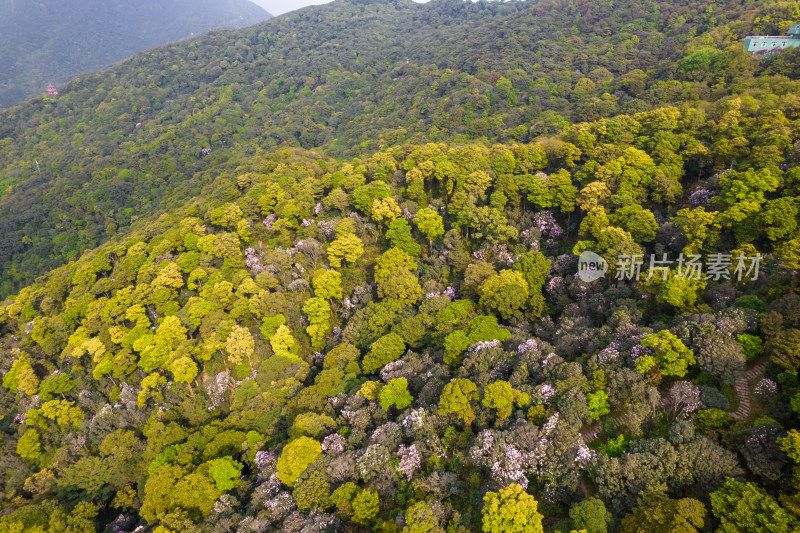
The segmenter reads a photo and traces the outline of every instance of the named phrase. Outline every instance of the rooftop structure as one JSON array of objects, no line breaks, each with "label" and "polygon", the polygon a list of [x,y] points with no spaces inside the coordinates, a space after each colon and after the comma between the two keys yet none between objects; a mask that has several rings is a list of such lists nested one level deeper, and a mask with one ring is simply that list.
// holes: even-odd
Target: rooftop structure
[{"label": "rooftop structure", "polygon": [[788,31],[788,35],[782,36],[747,36],[744,40],[744,46],[746,51],[759,55],[768,54],[779,53],[788,48],[796,47],[800,46],[800,24],[793,24]]}]

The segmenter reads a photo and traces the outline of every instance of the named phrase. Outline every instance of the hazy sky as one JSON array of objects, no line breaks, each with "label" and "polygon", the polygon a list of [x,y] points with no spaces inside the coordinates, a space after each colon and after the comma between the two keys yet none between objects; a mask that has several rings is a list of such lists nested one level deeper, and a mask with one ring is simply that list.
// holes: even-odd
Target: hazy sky
[{"label": "hazy sky", "polygon": [[254,3],[262,7],[270,13],[275,16],[310,5],[315,5],[324,4],[331,0],[250,0]]},{"label": "hazy sky", "polygon": [[[332,0],[250,0],[254,3],[259,5],[275,16],[310,5],[318,5],[327,3]],[[420,4],[429,0],[414,0]]]}]

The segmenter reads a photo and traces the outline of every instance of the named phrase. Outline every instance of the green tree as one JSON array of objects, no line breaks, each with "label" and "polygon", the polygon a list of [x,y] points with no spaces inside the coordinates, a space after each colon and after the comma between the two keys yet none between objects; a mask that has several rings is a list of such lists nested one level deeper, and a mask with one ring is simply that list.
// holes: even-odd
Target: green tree
[{"label": "green tree", "polygon": [[523,254],[513,266],[513,270],[520,272],[528,285],[529,291],[529,297],[527,305],[528,309],[528,314],[538,318],[541,316],[544,310],[544,297],[542,293],[542,289],[549,276],[551,267],[551,262],[542,253],[537,251]]},{"label": "green tree", "polygon": [[17,443],[16,452],[22,458],[35,463],[38,460],[41,453],[41,447],[38,432],[34,429],[28,429],[20,438]]},{"label": "green tree", "polygon": [[398,410],[403,410],[411,404],[413,398],[407,389],[407,378],[401,377],[390,380],[388,384],[381,389],[379,396],[380,405],[384,410],[388,410],[392,405],[396,406]]},{"label": "green tree", "polygon": [[231,456],[227,456],[211,460],[207,463],[208,467],[208,474],[214,482],[217,489],[221,494],[232,489],[239,483],[239,479],[243,466],[241,463],[233,460]]},{"label": "green tree", "polygon": [[321,269],[314,272],[312,283],[315,295],[320,298],[329,299],[342,299],[341,275],[338,271],[332,270],[325,270]]},{"label": "green tree", "polygon": [[353,498],[352,503],[353,514],[352,519],[354,523],[366,526],[376,517],[380,509],[379,502],[379,495],[374,489],[370,489],[362,490]]},{"label": "green tree", "polygon": [[407,221],[401,217],[392,221],[385,234],[392,246],[398,248],[413,257],[418,255],[420,250],[420,245],[414,239],[411,232],[411,228]]},{"label": "green tree", "polygon": [[158,274],[152,284],[153,288],[156,289],[163,287],[169,287],[167,288],[177,289],[182,287],[184,283],[180,267],[175,263],[170,262],[160,269]]},{"label": "green tree", "polygon": [[[158,328],[154,337],[142,336],[133,345],[133,349],[140,352],[140,359],[138,365],[148,373],[164,368],[175,358],[175,351],[180,344],[187,339],[187,329],[177,316],[166,316]],[[97,356],[93,354],[93,359],[98,360]]]},{"label": "green tree", "polygon": [[353,513],[352,503],[354,499],[358,494],[360,489],[354,482],[347,482],[346,483],[337,488],[331,495],[331,501],[337,508],[337,514],[348,519]]},{"label": "green tree", "polygon": [[417,265],[412,257],[398,248],[391,248],[376,258],[375,263],[374,275],[375,281],[379,283],[386,280],[392,273],[402,268],[406,269],[407,271],[412,272],[417,270]]},{"label": "green tree", "polygon": [[306,301],[302,310],[308,316],[309,324],[306,331],[311,339],[312,349],[319,350],[324,347],[326,335],[330,329],[331,307],[327,300],[320,297],[313,297]]},{"label": "green tree", "polygon": [[775,241],[779,240],[787,236],[795,236],[798,225],[797,223],[798,213],[798,200],[795,198],[781,198],[767,201],[759,214],[759,221],[764,227],[765,233],[770,240]]},{"label": "green tree", "polygon": [[291,488],[295,482],[311,463],[313,463],[322,452],[320,442],[305,436],[302,436],[292,441],[285,446],[277,463],[278,479]]},{"label": "green tree", "polygon": [[761,338],[757,336],[746,334],[737,335],[737,341],[742,347],[747,361],[752,361],[758,358],[763,352],[763,346]]},{"label": "green tree", "polygon": [[418,302],[423,296],[423,290],[418,281],[415,275],[410,272],[407,268],[402,267],[390,273],[385,279],[378,282],[377,291],[379,297],[394,300],[405,305],[412,305]]},{"label": "green tree", "polygon": [[573,529],[578,530],[583,530],[587,533],[607,533],[608,527],[613,522],[613,517],[611,513],[607,511],[603,502],[597,498],[591,497],[583,500],[573,505],[568,512]]},{"label": "green tree", "polygon": [[207,476],[199,472],[194,472],[184,477],[177,482],[171,495],[171,499],[170,506],[171,510],[178,507],[186,511],[193,520],[197,521],[206,516],[212,511],[215,502],[221,495],[213,480]]},{"label": "green tree", "polygon": [[55,373],[42,380],[39,389],[39,396],[42,401],[48,401],[53,399],[53,396],[57,394],[63,396],[63,394],[74,390],[75,386],[75,380],[69,373]]},{"label": "green tree", "polygon": [[710,494],[713,514],[720,522],[719,533],[786,533],[797,531],[798,522],[771,497],[764,491],[752,483],[743,483],[728,477],[723,487]]},{"label": "green tree", "polygon": [[712,244],[716,240],[717,232],[720,226],[718,220],[718,212],[707,212],[702,206],[694,209],[683,209],[678,211],[672,221],[680,226],[688,241],[684,249],[684,254],[697,254],[702,251],[704,244]]},{"label": "green tree", "polygon": [[462,354],[472,343],[464,330],[456,330],[446,336],[443,345],[445,350],[444,357],[444,362],[449,365],[454,367],[460,364],[462,360]]},{"label": "green tree", "polygon": [[336,427],[336,423],[331,417],[327,415],[310,412],[298,415],[293,422],[289,432],[290,438],[296,438],[305,435],[314,438],[319,438],[328,432],[332,428]]},{"label": "green tree", "polygon": [[602,206],[596,206],[591,208],[581,222],[579,229],[579,235],[584,238],[598,238],[601,231],[611,225],[610,220],[605,210]]},{"label": "green tree", "polygon": [[344,233],[336,238],[329,246],[327,252],[330,265],[336,268],[341,267],[342,261],[351,262],[355,262],[364,252],[363,242],[357,236],[350,233]]},{"label": "green tree", "polygon": [[352,202],[354,207],[368,215],[372,215],[371,211],[375,200],[379,200],[385,198],[390,197],[391,192],[387,184],[382,181],[373,181],[367,184],[362,185],[354,189],[352,193]]},{"label": "green tree", "polygon": [[442,217],[430,208],[423,208],[418,211],[417,216],[413,219],[419,231],[426,237],[431,245],[433,241],[444,234],[444,227]]},{"label": "green tree", "polygon": [[96,529],[95,523],[95,519],[99,511],[99,506],[90,502],[81,501],[77,503],[73,509],[67,514],[60,509],[57,509],[51,514],[49,524],[49,533],[55,533],[59,532],[68,533],[95,533]]},{"label": "green tree", "polygon": [[423,502],[417,502],[406,510],[405,515],[405,520],[406,526],[403,528],[402,533],[444,533],[444,529],[440,526],[437,518],[427,503]]},{"label": "green tree", "polygon": [[471,381],[467,379],[454,379],[445,386],[441,394],[439,402],[439,412],[445,415],[450,414],[454,414],[467,425],[470,425],[475,418],[475,414],[470,403],[473,400],[477,400],[479,396],[477,386]]},{"label": "green tree", "polygon": [[527,176],[525,185],[528,191],[527,199],[540,208],[545,209],[556,207],[565,212],[573,211],[576,203],[576,198],[578,194],[578,189],[573,184],[569,172],[563,169],[548,176],[542,173]]},{"label": "green tree", "polygon": [[165,464],[155,469],[148,477],[144,487],[144,495],[140,512],[141,517],[151,524],[155,524],[159,520],[163,518],[170,510],[176,483],[182,478],[185,472],[181,466],[169,464]]},{"label": "green tree", "polygon": [[619,257],[627,255],[628,256],[642,255],[642,249],[635,241],[630,233],[620,228],[611,226],[600,231],[597,237],[597,251],[608,263],[612,271],[616,271]]},{"label": "green tree", "polygon": [[620,208],[610,215],[609,219],[611,224],[621,228],[629,232],[635,241],[642,243],[650,242],[655,239],[656,233],[658,226],[652,212],[644,208],[638,204],[632,204]]},{"label": "green tree", "polygon": [[[651,281],[658,287],[657,298],[659,302],[665,302],[682,311],[687,311],[693,309],[701,293],[706,288],[706,281],[692,279],[688,276],[678,276],[677,272],[670,270],[667,279],[664,280],[655,274]],[[647,288],[648,282],[646,281],[642,283]]]},{"label": "green tree", "polygon": [[610,412],[610,407],[608,403],[608,397],[605,391],[600,390],[595,392],[589,393],[586,396],[590,414],[593,420],[597,420]]},{"label": "green tree", "polygon": [[529,287],[522,274],[513,270],[504,270],[482,282],[480,289],[480,303],[490,309],[495,310],[505,319],[509,319],[518,316],[527,303],[529,295]]},{"label": "green tree", "polygon": [[482,513],[482,530],[487,533],[544,533],[542,524],[543,516],[537,511],[538,503],[533,496],[527,494],[519,484],[514,483],[496,492],[487,492],[484,498],[484,505]]},{"label": "green tree", "polygon": [[57,481],[58,490],[62,497],[72,500],[86,499],[93,501],[103,501],[109,499],[114,492],[114,488],[111,484],[113,472],[101,458],[96,456],[81,457],[80,459],[65,469]]},{"label": "green tree", "polygon": [[255,342],[251,334],[247,328],[238,325],[234,325],[226,341],[226,350],[228,353],[228,360],[234,367],[241,364],[246,364],[251,362],[251,358],[254,352]]},{"label": "green tree", "polygon": [[692,351],[684,345],[682,341],[666,329],[656,333],[650,334],[642,339],[641,344],[646,347],[652,349],[653,355],[645,355],[636,360],[636,366],[639,371],[644,373],[654,369],[664,375],[671,376],[684,377],[690,365],[695,365],[696,360]]},{"label": "green tree", "polygon": [[497,410],[497,417],[502,420],[508,418],[511,414],[514,403],[519,407],[524,407],[530,403],[530,399],[529,395],[523,392],[513,389],[509,382],[501,380],[488,384],[484,389],[484,397],[482,401],[483,405]]},{"label": "green tree", "polygon": [[621,532],[626,533],[647,533],[657,531],[667,533],[698,533],[703,530],[704,522],[707,512],[704,505],[700,501],[689,498],[678,500],[671,499],[662,493],[652,492],[643,494],[639,499],[638,504],[631,513],[623,518]]},{"label": "green tree", "polygon": [[37,425],[43,428],[47,427],[44,418],[52,420],[63,428],[71,427],[78,428],[84,417],[84,412],[71,401],[61,400],[52,400],[44,403],[40,409],[32,409],[28,411],[27,417],[25,423],[30,426]]},{"label": "green tree", "polygon": [[324,474],[318,471],[314,471],[305,479],[298,482],[293,491],[292,494],[299,510],[303,512],[308,512],[316,509],[321,510],[327,510],[331,505],[331,496],[329,484]]},{"label": "green tree", "polygon": [[482,284],[487,280],[497,274],[495,269],[490,263],[483,261],[470,264],[464,272],[464,278],[460,292],[467,298],[476,299],[480,297],[480,289]]},{"label": "green tree", "polygon": [[381,337],[370,346],[370,350],[364,358],[362,362],[362,368],[365,374],[372,374],[387,364],[399,359],[405,352],[405,344],[402,338],[397,334],[393,332]]}]

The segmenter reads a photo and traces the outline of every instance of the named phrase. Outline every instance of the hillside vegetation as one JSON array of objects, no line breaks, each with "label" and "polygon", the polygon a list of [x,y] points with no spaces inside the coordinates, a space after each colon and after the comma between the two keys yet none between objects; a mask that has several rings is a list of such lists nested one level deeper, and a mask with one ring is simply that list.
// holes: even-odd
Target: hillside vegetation
[{"label": "hillside vegetation", "polygon": [[246,0],[144,0],[133,2],[90,0],[50,0],[39,2],[12,0],[0,0],[0,108],[6,108],[43,93],[49,83],[62,84],[81,74],[105,68],[140,51],[169,42],[185,39],[215,28],[239,28],[259,22],[271,16],[263,9]]},{"label": "hillside vegetation", "polygon": [[[18,236],[1,244],[11,274],[4,279],[9,296],[0,306],[0,531],[305,532],[756,532],[789,533],[800,529],[800,281],[800,99],[796,52],[763,61],[746,56],[738,39],[747,32],[781,32],[796,14],[796,3],[602,2],[486,3],[336,2],[234,32],[219,32],[138,55],[108,72],[76,79],[58,99],[41,98],[2,114],[3,234]],[[610,265],[605,276],[589,283],[579,276],[578,254],[594,252]],[[624,259],[642,256],[641,277],[629,276]],[[705,270],[698,277],[682,275],[698,257]],[[42,175],[23,160],[38,151]]]},{"label": "hillside vegetation", "polygon": [[558,134],[568,123],[639,112],[665,105],[688,105],[702,109],[739,95],[775,103],[788,120],[794,120],[796,52],[786,54],[769,66],[749,60],[740,39],[750,32],[781,32],[799,15],[795,3],[767,3],[760,14],[740,2],[707,5],[692,1],[671,2],[546,2],[476,3],[445,0],[422,5],[411,2],[339,2],[300,11],[240,31],[215,33],[141,54],[108,71],[82,77],[68,84],[56,99],[42,97],[0,114],[0,233],[8,237],[0,243],[0,268],[6,273],[5,294],[33,280],[34,276],[108,239],[143,214],[168,209],[192,195],[224,166],[231,168],[255,149],[283,146],[322,147],[333,155],[362,154],[403,142],[479,139],[525,142],[538,136]]}]

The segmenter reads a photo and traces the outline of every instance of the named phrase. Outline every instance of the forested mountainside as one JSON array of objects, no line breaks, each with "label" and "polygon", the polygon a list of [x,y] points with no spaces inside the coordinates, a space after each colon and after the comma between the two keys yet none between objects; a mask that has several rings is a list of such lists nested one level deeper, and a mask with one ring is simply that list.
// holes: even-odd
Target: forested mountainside
[{"label": "forested mountainside", "polygon": [[[478,531],[642,531],[796,531],[798,526],[798,447],[800,299],[797,294],[799,167],[765,160],[751,168],[716,172],[685,196],[677,179],[695,128],[709,123],[701,110],[669,108],[569,127],[562,138],[528,144],[407,144],[343,162],[300,149],[259,152],[232,174],[218,177],[186,206],[49,274],[0,307],[2,330],[2,476],[5,531],[135,531]],[[678,255],[757,255],[765,256],[759,270],[737,280],[735,259],[707,278],[679,277]],[[673,270],[628,281],[614,279],[624,268],[616,256],[654,253],[672,258]],[[584,249],[605,257],[613,269],[602,281],[582,282],[575,255]]]},{"label": "forested mountainside", "polygon": [[44,92],[49,83],[62,84],[80,74],[96,71],[148,48],[190,37],[215,28],[239,28],[260,22],[271,16],[260,7],[246,0],[142,0],[133,2],[98,0],[50,0],[38,1],[0,0],[0,108],[6,108]]},{"label": "forested mountainside", "polygon": [[0,532],[362,532],[793,532],[800,529],[800,280],[800,108],[797,51],[761,60],[745,54],[739,39],[749,33],[781,33],[800,16],[796,2],[600,2],[476,3],[445,0],[426,3],[337,1],[233,32],[220,32],[143,53],[106,72],[76,79],[56,98],[42,97],[0,114],[3,197],[0,214],[6,300],[0,306]]},{"label": "forested mountainside", "polygon": [[744,122],[766,102],[794,121],[798,51],[788,52],[771,63],[753,62],[743,49],[740,38],[751,32],[779,33],[800,16],[795,2],[720,2],[629,0],[614,2],[545,1],[541,2],[479,3],[445,0],[426,3],[337,1],[327,5],[301,10],[240,31],[214,32],[197,39],[151,50],[102,73],[83,76],[67,85],[56,98],[41,97],[0,114],[0,235],[0,268],[6,275],[0,293],[9,294],[47,270],[108,239],[145,213],[172,208],[219,172],[219,167],[233,168],[257,146],[268,149],[280,146],[321,147],[333,155],[363,154],[403,142],[480,139],[525,142],[542,135],[556,135],[569,123],[633,113],[666,105],[687,105],[709,110],[735,96],[745,96],[759,103],[744,106]]}]

